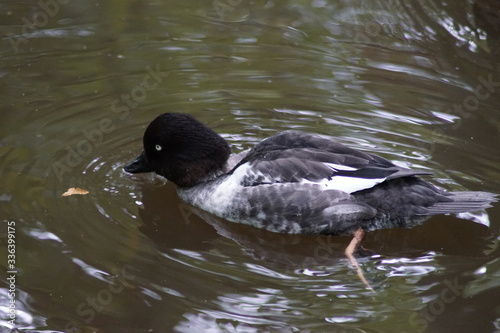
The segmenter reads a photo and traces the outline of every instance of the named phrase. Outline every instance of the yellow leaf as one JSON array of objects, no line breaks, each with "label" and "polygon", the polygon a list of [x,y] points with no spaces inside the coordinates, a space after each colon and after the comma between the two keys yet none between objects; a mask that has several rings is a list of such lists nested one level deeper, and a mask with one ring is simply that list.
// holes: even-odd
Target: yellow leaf
[{"label": "yellow leaf", "polygon": [[62,196],[66,196],[77,195],[85,195],[89,193],[90,192],[84,189],[78,188],[69,188],[66,192],[62,194]]}]

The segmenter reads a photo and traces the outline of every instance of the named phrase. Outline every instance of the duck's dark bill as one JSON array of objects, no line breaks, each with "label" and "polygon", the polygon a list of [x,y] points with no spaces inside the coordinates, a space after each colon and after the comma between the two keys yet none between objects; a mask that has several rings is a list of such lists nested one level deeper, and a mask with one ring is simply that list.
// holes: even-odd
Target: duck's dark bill
[{"label": "duck's dark bill", "polygon": [[127,165],[124,168],[125,171],[133,174],[138,173],[151,172],[153,171],[147,160],[145,156],[145,152],[143,151],[141,155],[137,157],[137,158]]}]

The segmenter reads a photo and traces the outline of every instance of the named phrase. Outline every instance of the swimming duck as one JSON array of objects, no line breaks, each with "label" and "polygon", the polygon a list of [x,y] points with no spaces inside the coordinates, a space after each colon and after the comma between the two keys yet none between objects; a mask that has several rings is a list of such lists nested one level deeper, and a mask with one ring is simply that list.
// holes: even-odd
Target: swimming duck
[{"label": "swimming duck", "polygon": [[365,232],[385,228],[409,228],[420,224],[432,215],[475,211],[487,208],[496,199],[495,195],[487,192],[446,192],[421,179],[417,176],[430,174],[425,171],[402,168],[377,155],[360,151],[343,145],[331,137],[292,130],[281,132],[262,141],[248,151],[232,156],[228,143],[218,134],[190,115],[178,113],[165,113],[153,120],[144,133],[142,154],[123,169],[130,173],[154,172],[174,183],[182,200],[229,221],[247,224],[274,232],[316,234],[355,235],[346,253],[350,260]]}]

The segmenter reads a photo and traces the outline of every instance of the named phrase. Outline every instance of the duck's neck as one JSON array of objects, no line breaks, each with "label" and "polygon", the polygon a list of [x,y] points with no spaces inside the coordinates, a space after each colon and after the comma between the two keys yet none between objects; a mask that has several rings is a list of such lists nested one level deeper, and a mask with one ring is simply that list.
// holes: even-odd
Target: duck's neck
[{"label": "duck's neck", "polygon": [[249,150],[245,150],[245,151],[235,154],[230,155],[227,161],[224,169],[224,173],[229,173],[244,157],[248,154]]},{"label": "duck's neck", "polygon": [[204,156],[188,161],[180,161],[175,169],[175,174],[166,177],[175,183],[178,187],[187,188],[195,186],[199,184],[213,180],[226,172],[226,167],[228,163],[228,159],[230,154],[230,149],[224,139],[224,145],[220,145],[217,147],[211,147],[211,151]]}]

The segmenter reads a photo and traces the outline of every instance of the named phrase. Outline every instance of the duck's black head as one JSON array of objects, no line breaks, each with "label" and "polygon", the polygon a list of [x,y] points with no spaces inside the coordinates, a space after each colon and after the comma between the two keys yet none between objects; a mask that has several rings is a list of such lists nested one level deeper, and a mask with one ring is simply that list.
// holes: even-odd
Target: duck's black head
[{"label": "duck's black head", "polygon": [[191,187],[220,172],[224,167],[230,154],[230,149],[226,141],[212,130],[188,114],[172,113],[165,113],[154,119],[146,129],[143,139],[144,150],[141,155],[123,169],[130,173],[155,172],[171,181],[180,187]]}]

